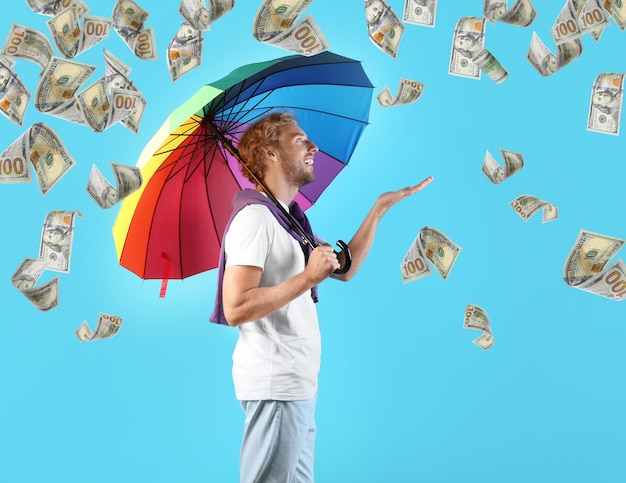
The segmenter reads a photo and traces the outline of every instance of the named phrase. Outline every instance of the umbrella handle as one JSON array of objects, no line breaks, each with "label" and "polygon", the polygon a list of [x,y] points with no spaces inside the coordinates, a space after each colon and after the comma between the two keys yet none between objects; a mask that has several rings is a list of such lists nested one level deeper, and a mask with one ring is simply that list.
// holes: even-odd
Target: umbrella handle
[{"label": "umbrella handle", "polygon": [[336,245],[340,247],[340,252],[335,251],[335,254],[339,255],[339,253],[344,253],[344,262],[342,266],[334,271],[333,273],[337,275],[342,275],[349,271],[352,261],[351,252],[348,245],[342,240],[337,240]]}]

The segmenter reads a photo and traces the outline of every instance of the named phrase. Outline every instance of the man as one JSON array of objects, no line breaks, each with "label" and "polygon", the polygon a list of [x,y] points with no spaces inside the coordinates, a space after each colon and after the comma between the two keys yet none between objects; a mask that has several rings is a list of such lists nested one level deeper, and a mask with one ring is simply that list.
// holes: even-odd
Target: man
[{"label": "man", "polygon": [[432,178],[402,190],[381,194],[349,244],[352,255],[351,268],[343,275],[332,274],[345,262],[343,255],[338,257],[331,246],[323,243],[313,250],[303,249],[299,237],[290,233],[271,201],[260,193],[265,187],[296,216],[302,216],[303,229],[309,231],[308,221],[293,201],[300,187],[315,180],[314,156],[318,149],[289,113],[272,113],[249,127],[240,140],[239,149],[241,156],[263,187],[244,169],[246,176],[257,185],[257,190],[245,190],[235,195],[233,216],[227,227],[223,242],[215,310],[210,319],[216,323],[223,315],[229,325],[239,327],[239,338],[233,356],[233,376],[236,394],[246,415],[240,461],[241,482],[312,482],[315,433],[314,419],[321,348],[320,336],[314,299],[316,285],[330,277],[347,281],[355,275],[370,249],[380,220],[388,209],[402,199],[421,190]]}]

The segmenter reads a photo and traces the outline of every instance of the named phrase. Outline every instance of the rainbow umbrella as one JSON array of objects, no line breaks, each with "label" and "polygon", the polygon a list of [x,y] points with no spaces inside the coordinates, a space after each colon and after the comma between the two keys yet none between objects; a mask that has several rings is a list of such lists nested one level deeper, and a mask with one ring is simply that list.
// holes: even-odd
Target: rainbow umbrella
[{"label": "rainbow umbrella", "polygon": [[182,279],[217,267],[223,233],[231,211],[233,193],[253,185],[243,176],[233,151],[237,147],[239,138],[250,123],[274,110],[292,111],[305,133],[320,147],[315,159],[316,181],[301,188],[296,200],[304,211],[311,206],[348,162],[367,123],[373,87],[360,62],[325,51],[312,57],[290,56],[240,67],[222,79],[206,85],[172,113],[144,149],[137,163],[141,170],[143,181],[141,188],[123,201],[112,229],[119,263],[143,279]]}]

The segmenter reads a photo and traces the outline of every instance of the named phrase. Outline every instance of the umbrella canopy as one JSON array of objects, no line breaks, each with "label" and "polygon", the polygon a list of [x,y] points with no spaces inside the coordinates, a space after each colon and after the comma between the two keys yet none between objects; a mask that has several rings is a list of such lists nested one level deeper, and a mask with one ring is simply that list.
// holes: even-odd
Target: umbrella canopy
[{"label": "umbrella canopy", "polygon": [[231,211],[233,193],[252,185],[243,175],[237,160],[224,145],[224,141],[237,148],[240,136],[251,123],[272,111],[283,110],[293,113],[308,137],[318,145],[320,151],[315,156],[316,181],[303,187],[295,198],[303,210],[309,208],[348,162],[368,120],[373,86],[367,77],[360,62],[325,51],[312,57],[291,56],[238,68],[223,79],[204,86],[193,96],[173,112],[144,149],[137,164],[144,180],[141,188],[123,201],[113,228],[116,250],[120,264],[143,279],[181,279],[217,267],[223,233]]}]

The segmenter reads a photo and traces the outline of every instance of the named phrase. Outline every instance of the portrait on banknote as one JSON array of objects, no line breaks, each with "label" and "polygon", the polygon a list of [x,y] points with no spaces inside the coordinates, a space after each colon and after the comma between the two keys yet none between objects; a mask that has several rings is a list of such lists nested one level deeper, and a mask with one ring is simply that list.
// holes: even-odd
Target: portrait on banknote
[{"label": "portrait on banknote", "polygon": [[384,11],[385,7],[381,0],[366,0],[365,4],[366,18],[368,29],[373,30],[379,22]]}]

